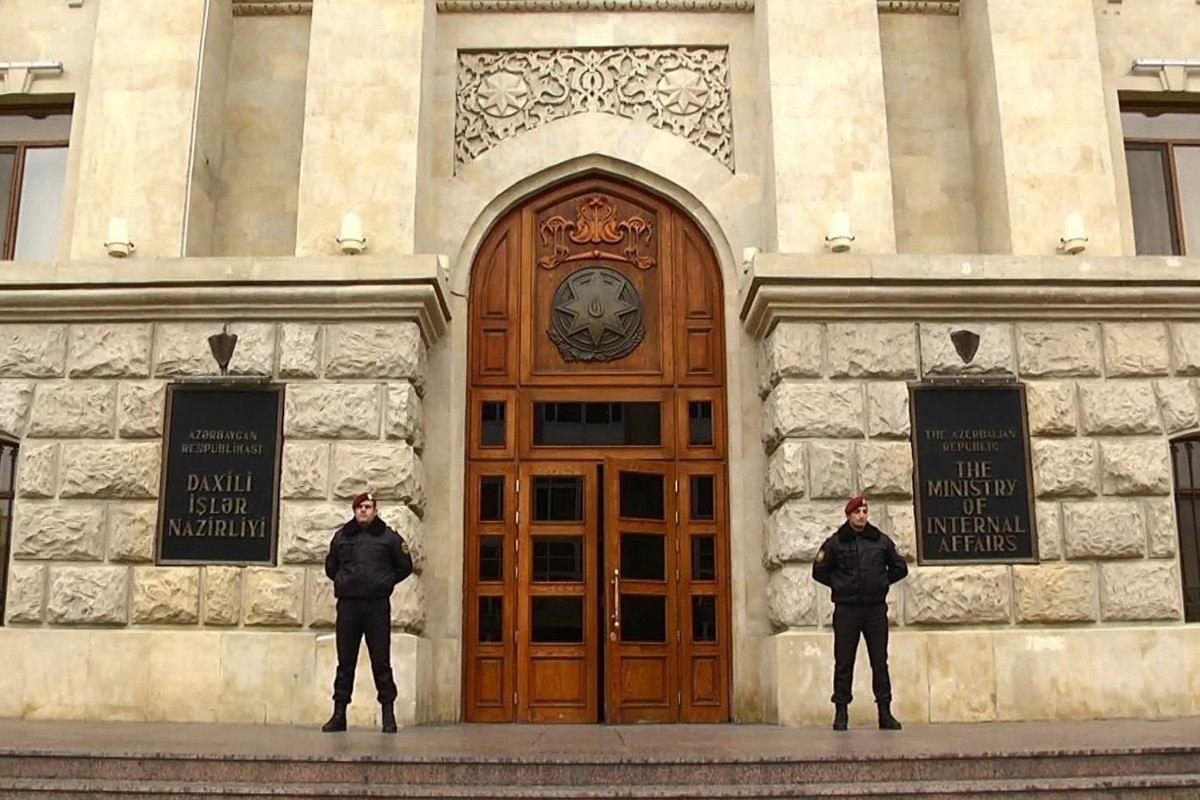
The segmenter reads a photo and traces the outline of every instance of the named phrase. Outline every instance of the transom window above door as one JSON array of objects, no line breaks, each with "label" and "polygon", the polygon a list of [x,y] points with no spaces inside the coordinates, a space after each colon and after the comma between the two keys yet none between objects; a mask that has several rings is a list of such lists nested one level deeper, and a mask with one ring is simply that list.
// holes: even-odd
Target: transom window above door
[{"label": "transom window above door", "polygon": [[1147,106],[1126,108],[1121,112],[1137,251],[1138,255],[1173,255],[1200,254],[1200,108]]}]

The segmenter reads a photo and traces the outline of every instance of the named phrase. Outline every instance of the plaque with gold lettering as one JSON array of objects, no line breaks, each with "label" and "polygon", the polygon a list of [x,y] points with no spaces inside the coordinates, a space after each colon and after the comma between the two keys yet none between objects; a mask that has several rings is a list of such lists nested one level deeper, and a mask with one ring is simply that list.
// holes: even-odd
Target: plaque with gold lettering
[{"label": "plaque with gold lettering", "polygon": [[283,409],[283,386],[274,384],[178,384],[168,385],[156,556],[159,564],[271,564],[275,563]]},{"label": "plaque with gold lettering", "polygon": [[969,385],[915,385],[910,388],[918,560],[920,564],[977,563],[1037,563],[1037,549],[1024,387],[1016,384],[993,385],[973,384]]}]

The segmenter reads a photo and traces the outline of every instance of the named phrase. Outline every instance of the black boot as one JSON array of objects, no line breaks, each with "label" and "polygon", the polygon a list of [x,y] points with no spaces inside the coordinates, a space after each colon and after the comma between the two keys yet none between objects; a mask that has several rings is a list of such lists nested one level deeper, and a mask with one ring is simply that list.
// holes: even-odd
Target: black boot
[{"label": "black boot", "polygon": [[398,728],[394,713],[394,702],[386,702],[381,704],[382,708],[382,725],[381,730],[385,733],[396,733]]},{"label": "black boot", "polygon": [[890,708],[890,702],[878,702],[878,713],[879,729],[884,730],[902,730],[902,725],[892,714]]},{"label": "black boot", "polygon": [[335,701],[333,714],[327,722],[321,728],[322,732],[337,732],[346,731],[347,727],[346,711],[348,703]]},{"label": "black boot", "polygon": [[836,731],[846,731],[848,727],[848,704],[844,703],[835,703],[835,717],[831,728]]}]

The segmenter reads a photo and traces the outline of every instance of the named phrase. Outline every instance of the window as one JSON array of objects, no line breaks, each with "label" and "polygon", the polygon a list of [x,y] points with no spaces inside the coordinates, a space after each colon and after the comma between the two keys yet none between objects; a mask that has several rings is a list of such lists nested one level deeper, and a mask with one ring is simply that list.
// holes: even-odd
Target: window
[{"label": "window", "polygon": [[23,259],[53,259],[57,252],[59,225],[65,179],[71,116],[67,109],[38,107],[19,109],[0,108],[0,260]]},{"label": "window", "polygon": [[1187,622],[1200,622],[1200,438],[1171,442],[1176,488],[1176,503],[1180,558],[1183,585],[1185,618]]},{"label": "window", "polygon": [[1122,118],[1137,250],[1138,255],[1183,255],[1189,253],[1200,256],[1200,114],[1181,108],[1147,107],[1122,110]]},{"label": "window", "polygon": [[5,602],[7,587],[7,570],[9,559],[9,545],[11,530],[11,522],[15,483],[17,448],[15,444],[0,439],[0,624],[3,624],[5,613]]}]

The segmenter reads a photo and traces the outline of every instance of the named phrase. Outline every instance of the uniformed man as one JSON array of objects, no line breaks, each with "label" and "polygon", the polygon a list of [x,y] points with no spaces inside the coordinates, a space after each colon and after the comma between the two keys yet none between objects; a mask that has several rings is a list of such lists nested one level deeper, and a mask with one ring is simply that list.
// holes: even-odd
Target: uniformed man
[{"label": "uniformed man", "polygon": [[323,732],[346,731],[346,710],[351,700],[360,641],[365,637],[379,703],[382,707],[382,731],[389,734],[398,731],[393,707],[397,692],[390,661],[390,597],[395,586],[412,573],[413,565],[406,541],[378,517],[375,497],[366,491],[352,499],[353,517],[333,535],[325,564],[326,576],[334,582],[336,604],[336,645],[338,661],[333,691],[334,713],[322,728]]},{"label": "uniformed man", "polygon": [[892,714],[890,707],[892,696],[887,660],[888,624],[886,599],[890,585],[906,577],[908,569],[891,539],[868,521],[868,504],[862,495],[849,498],[844,508],[846,520],[837,531],[820,546],[811,574],[815,580],[830,587],[835,608],[833,617],[835,662],[832,701],[835,705],[834,730],[845,731],[848,726],[848,706],[852,699],[852,678],[860,633],[865,638],[872,671],[872,686],[878,709],[879,728],[883,730],[900,730],[902,726]]}]

